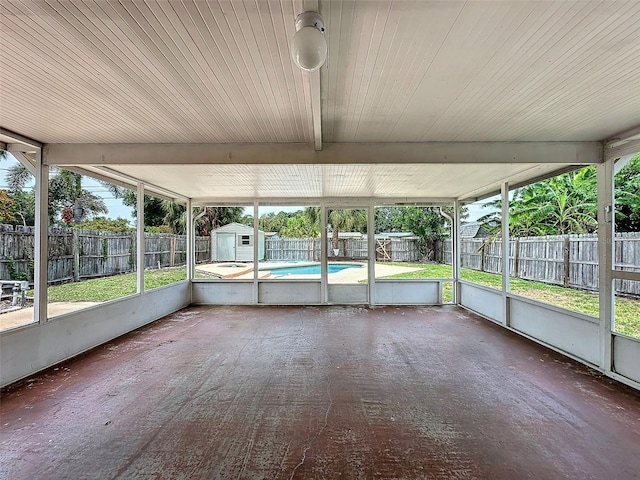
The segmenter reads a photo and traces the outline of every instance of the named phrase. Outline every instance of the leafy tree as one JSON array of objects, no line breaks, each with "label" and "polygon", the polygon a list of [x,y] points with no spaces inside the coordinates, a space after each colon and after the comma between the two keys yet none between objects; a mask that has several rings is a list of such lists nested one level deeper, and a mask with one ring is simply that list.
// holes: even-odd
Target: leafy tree
[{"label": "leafy tree", "polygon": [[302,210],[302,214],[308,221],[308,222],[316,227],[318,231],[318,236],[320,231],[321,223],[321,211],[320,207],[305,207],[303,211]]},{"label": "leafy tree", "polygon": [[616,215],[616,231],[621,232],[640,232],[640,153],[634,156],[627,165],[620,170],[615,176],[615,195],[616,203],[615,207]]},{"label": "leafy tree", "polygon": [[110,219],[102,216],[98,216],[90,220],[86,220],[77,224],[73,224],[73,228],[77,228],[81,229],[114,232],[118,233],[121,232],[126,232],[131,230],[128,220],[122,218]]},{"label": "leafy tree", "polygon": [[329,211],[328,218],[332,231],[332,248],[336,249],[339,248],[339,231],[359,231],[363,234],[366,229],[367,222],[366,211],[362,209],[337,209]]},{"label": "leafy tree", "polygon": [[[193,214],[195,219],[195,225],[196,235],[201,236],[209,236],[212,230],[221,226],[234,222],[241,222],[244,211],[244,207],[194,207]],[[166,225],[170,227],[172,232],[178,234],[186,234],[186,207],[182,205],[167,201],[163,201],[162,206],[165,213],[163,218],[162,225]]]},{"label": "leafy tree", "polygon": [[[159,226],[165,224],[166,207],[161,199],[147,195],[144,195],[144,222],[145,226]],[[123,204],[133,208],[132,217],[137,219],[137,192],[127,189],[121,189],[115,193],[116,198],[122,197]]]},{"label": "leafy tree", "polygon": [[269,232],[280,232],[282,228],[286,226],[289,219],[302,214],[302,211],[292,213],[281,211],[277,213],[272,212],[266,213],[260,216],[259,221],[259,228],[264,231]]},{"label": "leafy tree", "polygon": [[320,236],[320,232],[319,223],[316,223],[313,219],[301,212],[299,214],[288,219],[286,225],[280,229],[279,234],[282,237],[297,238],[314,238]]},{"label": "leafy tree", "polygon": [[10,166],[7,171],[6,178],[7,184],[11,193],[23,191],[33,179],[33,176],[25,166],[20,163],[17,163]]},{"label": "leafy tree", "polygon": [[53,224],[56,216],[63,208],[69,208],[73,210],[73,223],[77,224],[81,222],[91,215],[108,212],[107,208],[102,198],[90,192],[82,187],[82,175],[62,169],[52,169],[53,174],[49,182],[49,213],[50,223]]},{"label": "leafy tree", "polygon": [[204,213],[196,223],[197,235],[208,236],[211,232],[214,229],[227,224],[241,221],[244,211],[244,207],[206,207],[198,208],[194,212],[194,216],[204,211]]},{"label": "leafy tree", "polygon": [[173,234],[174,232],[170,226],[166,225],[160,225],[162,226],[157,226],[145,227],[145,232],[149,233],[164,234]]},{"label": "leafy tree", "polygon": [[379,207],[375,209],[374,223],[375,229],[375,233],[392,232],[397,231],[398,228],[394,221],[401,215],[402,207],[391,207]]},{"label": "leafy tree", "polygon": [[5,223],[10,223],[15,221],[15,217],[14,212],[16,202],[9,197],[6,190],[0,190],[0,222]]},{"label": "leafy tree", "polygon": [[237,222],[247,226],[253,227],[254,223],[252,214],[251,215],[246,214],[241,216],[241,218]]},{"label": "leafy tree", "polygon": [[[49,220],[51,224],[55,223],[56,216],[65,208],[73,209],[73,222],[78,223],[91,215],[99,213],[107,213],[107,208],[102,199],[82,187],[82,175],[50,166],[49,193],[49,204],[48,208]],[[17,195],[22,192],[32,180],[32,175],[24,165],[17,163],[10,167],[6,176],[10,191],[12,195]],[[35,195],[33,199],[35,203]]]},{"label": "leafy tree", "polygon": [[[549,235],[559,235],[573,233],[585,233],[594,232],[597,228],[596,212],[597,208],[597,183],[595,167],[591,166],[529,185],[515,191],[509,206],[510,226],[509,224],[510,235],[515,237]],[[497,234],[501,224],[501,212],[496,212],[480,218],[479,222],[491,233]],[[501,198],[485,205],[501,209]]]},{"label": "leafy tree", "polygon": [[8,195],[15,203],[13,212],[15,219],[15,223],[20,223],[25,226],[28,225],[35,225],[35,192],[31,191],[22,191],[18,192],[13,192]]},{"label": "leafy tree", "polygon": [[156,233],[168,233],[185,234],[186,230],[186,207],[176,203],[168,201],[162,201],[161,205],[164,212],[164,216],[161,225],[144,226],[146,231],[155,231],[152,229],[159,229]]},{"label": "leafy tree", "polygon": [[417,206],[413,207],[407,207],[399,208],[400,212],[394,219],[394,227],[401,231],[411,232],[418,236],[422,241],[435,240],[442,240],[447,237],[449,233],[449,229],[445,227],[445,218],[442,216],[438,207],[424,207]]},{"label": "leafy tree", "polygon": [[[394,218],[394,227],[400,231],[411,232],[419,237],[419,250],[423,258],[427,257],[431,257],[431,253],[435,251],[435,242],[443,240],[449,235],[449,229],[446,225],[446,221],[440,212],[439,207],[428,207],[417,206],[413,207],[403,207],[399,208],[399,212]],[[449,215],[453,214],[450,208]]]}]

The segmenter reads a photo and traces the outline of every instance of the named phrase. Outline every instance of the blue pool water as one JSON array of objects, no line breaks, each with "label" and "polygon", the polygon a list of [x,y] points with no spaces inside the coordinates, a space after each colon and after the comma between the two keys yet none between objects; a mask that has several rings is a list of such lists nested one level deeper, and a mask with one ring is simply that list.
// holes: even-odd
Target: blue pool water
[{"label": "blue pool water", "polygon": [[[303,274],[315,274],[319,275],[321,267],[318,263],[315,265],[307,265],[276,268],[264,268],[264,270],[269,270],[274,275]],[[332,263],[328,265],[328,274],[335,273],[348,268],[361,268],[361,265],[353,264],[344,264]]]}]

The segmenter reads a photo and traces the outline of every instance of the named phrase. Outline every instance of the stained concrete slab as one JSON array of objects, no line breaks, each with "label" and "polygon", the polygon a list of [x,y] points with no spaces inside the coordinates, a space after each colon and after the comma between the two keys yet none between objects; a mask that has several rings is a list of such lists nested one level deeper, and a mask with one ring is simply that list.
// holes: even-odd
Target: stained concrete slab
[{"label": "stained concrete slab", "polygon": [[341,478],[466,479],[637,479],[640,471],[640,393],[454,306],[385,308],[335,307],[198,307],[187,308],[2,391],[0,437],[0,479],[113,479],[117,478],[198,479],[226,478],[325,479]]}]

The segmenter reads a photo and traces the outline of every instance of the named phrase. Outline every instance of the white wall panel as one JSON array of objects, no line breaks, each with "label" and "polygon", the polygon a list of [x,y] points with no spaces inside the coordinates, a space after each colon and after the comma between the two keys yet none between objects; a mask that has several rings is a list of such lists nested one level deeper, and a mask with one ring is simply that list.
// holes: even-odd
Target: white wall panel
[{"label": "white wall panel", "polygon": [[113,301],[61,316],[43,324],[35,324],[21,328],[0,333],[0,382],[3,386],[97,346],[182,308],[189,304],[189,282],[181,282],[173,285],[158,288],[145,293]]},{"label": "white wall panel", "polygon": [[633,339],[618,335],[614,335],[613,339],[613,367],[615,372],[636,382],[640,382],[640,340]]},{"label": "white wall panel", "polygon": [[364,304],[368,303],[368,285],[362,284],[355,285],[349,284],[330,284],[328,287],[328,300],[330,304]]},{"label": "white wall panel", "polygon": [[245,305],[253,303],[253,290],[254,286],[253,282],[237,280],[224,282],[226,281],[217,281],[203,282],[194,281],[192,284],[192,303],[205,305],[216,304]]},{"label": "white wall panel", "polygon": [[598,365],[600,352],[599,329],[598,321],[581,314],[562,310],[557,308],[517,298],[511,296],[510,303],[510,315],[511,327],[526,334],[594,365]]},{"label": "white wall panel", "polygon": [[322,302],[321,295],[321,285],[320,281],[297,281],[291,282],[283,280],[273,281],[259,282],[258,287],[258,300],[260,304],[284,305],[301,304],[319,304]]},{"label": "white wall panel", "polygon": [[499,323],[504,323],[504,317],[502,305],[502,295],[501,291],[469,283],[461,282],[460,293],[461,291],[461,305]]},{"label": "white wall panel", "polygon": [[439,283],[436,281],[431,282],[427,281],[395,281],[380,280],[375,282],[375,301],[376,305],[400,305],[437,304],[439,301]]}]

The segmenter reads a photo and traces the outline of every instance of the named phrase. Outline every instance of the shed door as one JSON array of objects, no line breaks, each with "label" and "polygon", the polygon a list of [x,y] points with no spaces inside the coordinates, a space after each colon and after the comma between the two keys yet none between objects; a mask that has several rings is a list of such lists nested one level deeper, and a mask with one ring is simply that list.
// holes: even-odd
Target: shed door
[{"label": "shed door", "polygon": [[226,261],[236,261],[235,242],[236,233],[217,233],[216,237],[216,241],[217,261],[221,262]]}]

